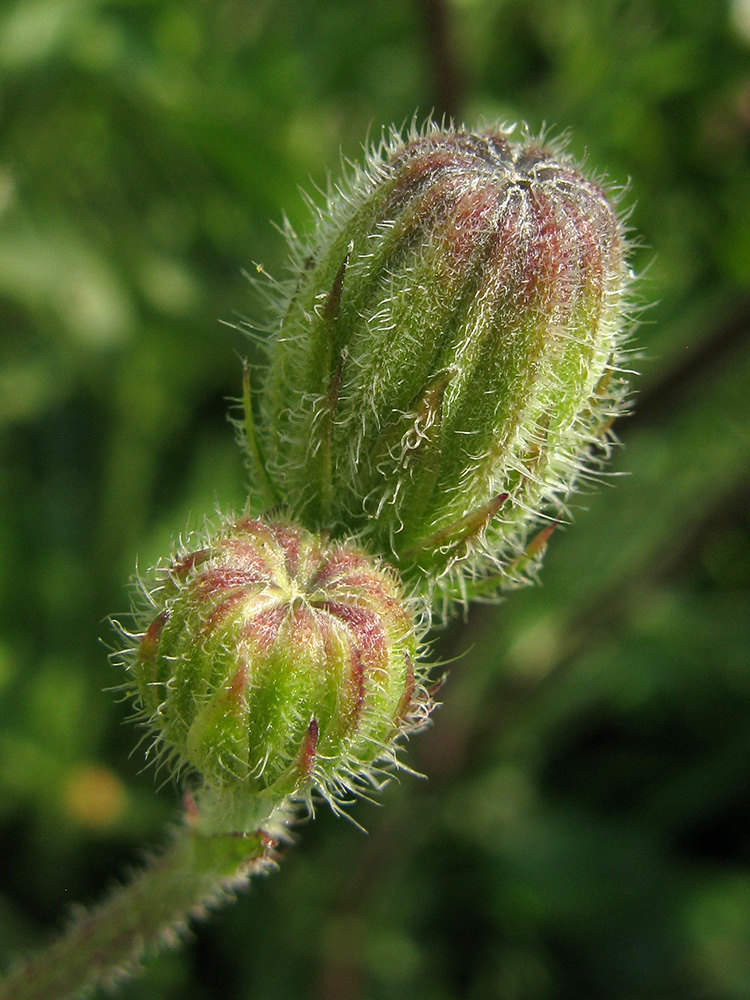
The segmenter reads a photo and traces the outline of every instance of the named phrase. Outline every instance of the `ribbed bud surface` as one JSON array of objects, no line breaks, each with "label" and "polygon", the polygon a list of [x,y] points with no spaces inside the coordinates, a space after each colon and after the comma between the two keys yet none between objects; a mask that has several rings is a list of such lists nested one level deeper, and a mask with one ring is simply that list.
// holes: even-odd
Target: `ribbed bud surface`
[{"label": "ribbed bud surface", "polygon": [[150,593],[154,617],[141,634],[130,663],[143,716],[156,736],[156,747],[202,778],[204,798],[220,805],[231,823],[255,797],[275,801],[316,788],[335,803],[376,773],[377,766],[395,762],[395,739],[425,719],[430,708],[417,661],[417,638],[394,574],[349,545],[330,544],[303,529],[246,518],[228,524],[204,548],[184,553],[158,572],[158,586]]},{"label": "ribbed bud surface", "polygon": [[386,144],[329,202],[307,247],[294,247],[297,268],[284,302],[260,406],[259,451],[274,496],[310,529],[325,526],[336,535],[356,534],[372,549],[391,559],[416,592],[460,596],[463,577],[495,575],[501,584],[522,576],[542,548],[530,530],[542,515],[553,520],[578,475],[591,465],[625,393],[619,369],[628,268],[623,228],[606,194],[567,158],[530,139],[515,144],[502,132],[476,134],[432,128]]}]

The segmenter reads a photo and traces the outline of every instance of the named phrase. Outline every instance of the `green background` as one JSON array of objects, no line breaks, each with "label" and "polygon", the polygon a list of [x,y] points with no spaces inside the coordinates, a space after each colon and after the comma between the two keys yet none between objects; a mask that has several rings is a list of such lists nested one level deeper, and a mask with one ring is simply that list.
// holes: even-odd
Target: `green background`
[{"label": "green background", "polygon": [[382,809],[361,802],[351,811],[368,835],[322,808],[274,873],[202,927],[186,949],[149,961],[146,975],[120,995],[157,1000],[557,998],[750,999],[750,3],[689,0],[380,0],[25,0],[0,7],[0,960],[45,940],[76,901],[91,902],[133,866],[178,815],[179,793],[146,770],[127,708],[107,691],[122,680],[107,659],[108,615],[128,609],[127,580],[218,509],[242,508],[245,472],[225,415],[253,346],[231,324],[263,313],[241,269],[284,274],[283,214],[303,229],[309,216],[299,189],[323,188],[380,128],[431,112],[569,131],[571,151],[628,191],[641,303],[636,412],[622,421],[613,477],[574,501],[574,526],[555,533],[539,587],[473,611],[442,633],[436,655],[453,661],[432,730],[414,739],[409,759],[429,780],[404,776],[382,796]]}]

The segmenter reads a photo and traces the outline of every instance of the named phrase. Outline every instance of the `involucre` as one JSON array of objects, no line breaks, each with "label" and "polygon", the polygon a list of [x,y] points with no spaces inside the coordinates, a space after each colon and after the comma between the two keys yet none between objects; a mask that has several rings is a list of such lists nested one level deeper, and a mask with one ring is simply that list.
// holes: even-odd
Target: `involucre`
[{"label": "involucre", "polygon": [[257,491],[313,531],[324,528],[337,537],[357,537],[361,544],[393,561],[410,591],[446,607],[478,590],[514,584],[534,571],[548,534],[575,482],[607,453],[610,423],[621,409],[626,387],[621,369],[630,277],[624,226],[603,187],[586,177],[568,156],[530,137],[518,142],[497,129],[478,134],[429,125],[423,132],[391,137],[330,196],[309,239],[303,243],[290,233],[294,274],[277,295],[275,336],[256,414],[246,393],[247,440]]},{"label": "involucre", "polygon": [[337,807],[353,793],[379,784],[380,775],[397,763],[398,740],[425,722],[431,707],[414,619],[395,573],[351,544],[332,543],[290,523],[243,518],[228,522],[157,569],[144,585],[149,605],[139,617],[135,646],[125,654],[141,718],[151,732],[155,752],[166,756],[174,772],[187,772],[203,830],[253,830],[289,798],[308,801],[315,791]]}]

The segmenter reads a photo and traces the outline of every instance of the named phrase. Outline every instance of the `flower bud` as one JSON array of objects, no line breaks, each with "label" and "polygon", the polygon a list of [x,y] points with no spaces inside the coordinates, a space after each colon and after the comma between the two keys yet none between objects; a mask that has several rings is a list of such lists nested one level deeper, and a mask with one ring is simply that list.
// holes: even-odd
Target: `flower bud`
[{"label": "flower bud", "polygon": [[392,138],[328,200],[308,246],[300,248],[291,236],[295,269],[284,296],[260,406],[260,424],[255,432],[248,403],[248,444],[269,499],[279,502],[308,527],[357,537],[396,564],[406,584],[418,593],[460,597],[465,577],[492,576],[502,585],[530,571],[544,546],[535,543],[532,527],[540,519],[553,522],[576,479],[594,463],[626,390],[619,369],[629,271],[623,227],[602,187],[586,178],[568,157],[530,138],[516,144],[500,131],[473,134],[432,126],[422,133]]},{"label": "flower bud", "polygon": [[308,798],[315,788],[335,804],[368,780],[374,783],[380,767],[396,763],[395,741],[425,720],[430,707],[417,657],[418,643],[412,618],[404,602],[395,574],[352,546],[332,543],[292,525],[244,518],[228,524],[202,547],[182,553],[157,572],[157,586],[149,593],[151,621],[139,635],[129,663],[142,716],[155,735],[155,747],[179,767],[201,775],[197,803],[207,828],[248,829],[288,796]]}]

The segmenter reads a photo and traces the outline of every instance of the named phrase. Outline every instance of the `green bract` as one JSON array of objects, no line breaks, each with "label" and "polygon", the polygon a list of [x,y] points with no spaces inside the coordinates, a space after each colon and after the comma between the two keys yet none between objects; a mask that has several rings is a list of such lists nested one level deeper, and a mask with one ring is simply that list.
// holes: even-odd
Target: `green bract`
[{"label": "green bract", "polygon": [[352,546],[330,543],[298,527],[244,518],[227,524],[199,549],[185,552],[157,572],[157,583],[150,591],[150,621],[129,658],[141,712],[156,738],[156,748],[167,754],[175,765],[201,775],[196,799],[205,826],[223,829],[254,829],[258,822],[289,795],[306,798],[315,788],[335,804],[366,782],[376,782],[380,768],[395,763],[395,740],[425,719],[430,707],[417,657],[417,636],[394,573]]},{"label": "green bract", "polygon": [[569,158],[530,138],[516,144],[499,131],[474,134],[431,126],[424,133],[391,138],[330,198],[307,245],[291,238],[294,272],[281,297],[268,370],[255,414],[246,392],[246,434],[256,492],[271,506],[279,502],[299,524],[340,537],[357,537],[363,545],[393,561],[411,591],[429,599],[465,599],[468,587],[513,583],[529,573],[543,548],[545,524],[554,523],[575,480],[597,460],[625,392],[620,370],[625,291],[629,278],[623,227],[602,187],[584,177]]}]

